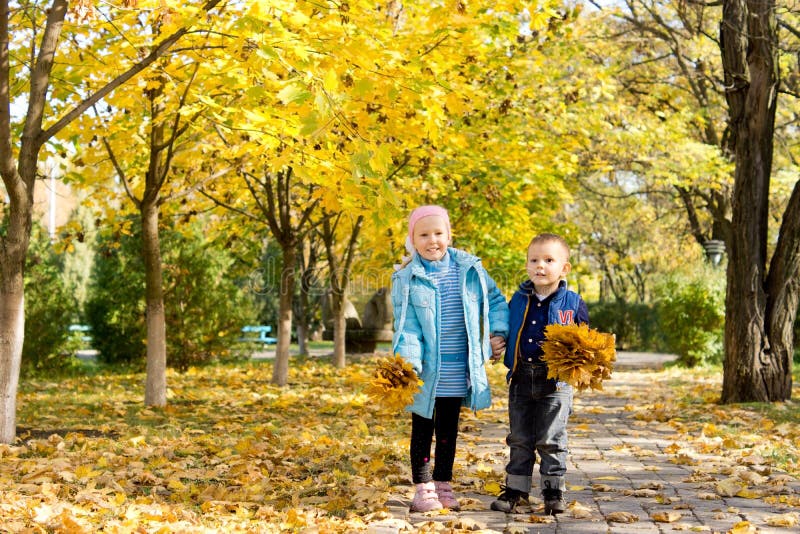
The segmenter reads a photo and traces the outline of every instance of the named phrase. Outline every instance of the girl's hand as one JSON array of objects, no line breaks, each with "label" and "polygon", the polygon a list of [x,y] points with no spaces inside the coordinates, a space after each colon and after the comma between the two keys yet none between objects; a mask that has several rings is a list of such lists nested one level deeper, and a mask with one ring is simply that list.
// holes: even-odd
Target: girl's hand
[{"label": "girl's hand", "polygon": [[490,342],[492,349],[492,353],[491,360],[495,362],[499,361],[502,357],[505,351],[506,343],[505,337],[497,335],[490,336]]}]

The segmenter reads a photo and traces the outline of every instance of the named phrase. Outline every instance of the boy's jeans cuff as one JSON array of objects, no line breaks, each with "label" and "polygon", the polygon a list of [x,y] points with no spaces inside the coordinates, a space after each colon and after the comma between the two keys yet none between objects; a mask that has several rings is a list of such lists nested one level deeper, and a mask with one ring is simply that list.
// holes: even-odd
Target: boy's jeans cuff
[{"label": "boy's jeans cuff", "polygon": [[506,487],[512,489],[526,493],[530,493],[531,488],[532,484],[532,477],[530,476],[509,474],[507,472],[506,479]]}]

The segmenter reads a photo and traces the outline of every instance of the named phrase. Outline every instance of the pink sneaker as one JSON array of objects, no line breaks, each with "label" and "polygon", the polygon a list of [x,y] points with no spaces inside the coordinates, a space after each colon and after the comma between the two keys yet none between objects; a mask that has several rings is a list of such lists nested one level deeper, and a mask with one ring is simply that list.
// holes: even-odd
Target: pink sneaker
[{"label": "pink sneaker", "polygon": [[425,483],[416,484],[416,490],[410,509],[413,512],[427,512],[442,509],[442,505],[437,497],[436,487],[433,481]]},{"label": "pink sneaker", "polygon": [[460,506],[456,498],[452,488],[449,482],[441,481],[435,481],[435,488],[438,500],[443,508],[447,508],[453,511],[460,511]]}]

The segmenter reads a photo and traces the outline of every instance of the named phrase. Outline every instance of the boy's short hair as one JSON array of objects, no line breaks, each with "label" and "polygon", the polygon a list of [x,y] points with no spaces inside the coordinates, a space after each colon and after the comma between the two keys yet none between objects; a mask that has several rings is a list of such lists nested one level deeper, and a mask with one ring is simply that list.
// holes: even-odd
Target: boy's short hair
[{"label": "boy's short hair", "polygon": [[532,245],[536,244],[555,241],[559,243],[563,246],[566,251],[568,260],[570,257],[570,248],[567,242],[564,238],[557,234],[551,233],[541,233],[533,237],[528,246],[529,249]]}]

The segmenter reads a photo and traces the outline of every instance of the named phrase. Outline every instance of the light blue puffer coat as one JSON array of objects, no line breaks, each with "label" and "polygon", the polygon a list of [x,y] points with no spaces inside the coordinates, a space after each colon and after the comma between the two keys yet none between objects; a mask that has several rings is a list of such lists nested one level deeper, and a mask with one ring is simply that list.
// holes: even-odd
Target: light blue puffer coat
[{"label": "light blue puffer coat", "polygon": [[[395,273],[392,278],[392,299],[394,318],[393,352],[398,354],[411,364],[423,382],[421,389],[407,410],[429,419],[433,417],[435,394],[440,365],[439,334],[441,306],[440,294],[432,280],[427,276],[419,255],[415,254],[410,263]],[[468,344],[469,391],[462,404],[475,411],[490,407],[491,395],[485,367],[486,361],[491,355],[490,334],[508,336],[508,307],[505,299],[495,283],[482,266],[479,258],[461,250],[449,248],[448,252],[459,267],[459,280],[464,307]]]}]

